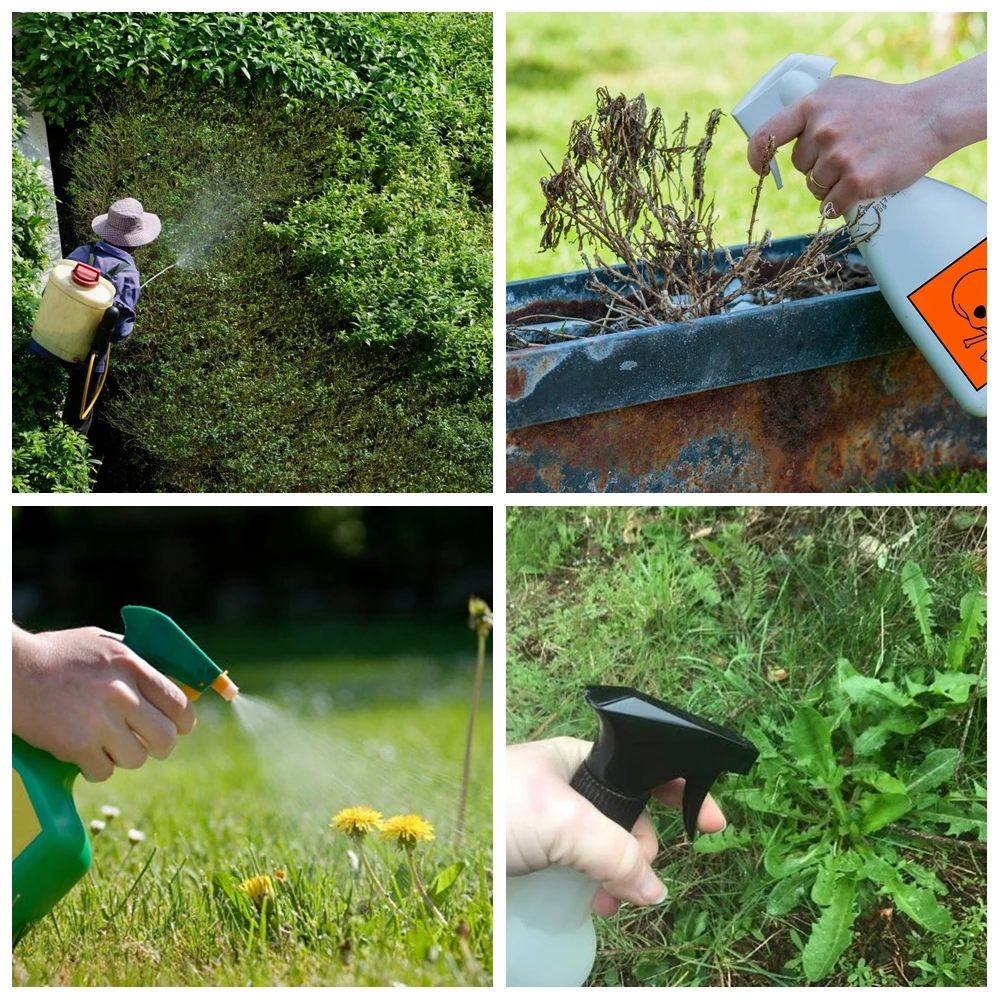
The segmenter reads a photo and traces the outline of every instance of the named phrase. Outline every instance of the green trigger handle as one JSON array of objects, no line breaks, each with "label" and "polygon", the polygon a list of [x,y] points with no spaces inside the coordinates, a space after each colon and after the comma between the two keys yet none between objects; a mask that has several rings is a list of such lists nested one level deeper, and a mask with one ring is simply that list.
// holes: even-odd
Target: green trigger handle
[{"label": "green trigger handle", "polygon": [[157,610],[140,606],[124,606],[120,613],[125,626],[124,644],[159,671],[177,681],[190,699],[195,701],[209,686],[227,700],[233,700],[239,689],[229,678],[172,619]]}]

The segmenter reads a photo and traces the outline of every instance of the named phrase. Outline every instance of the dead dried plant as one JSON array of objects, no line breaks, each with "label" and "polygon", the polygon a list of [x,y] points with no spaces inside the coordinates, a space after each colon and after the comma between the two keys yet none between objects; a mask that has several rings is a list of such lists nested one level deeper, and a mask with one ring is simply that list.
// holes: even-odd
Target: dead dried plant
[{"label": "dead dried plant", "polygon": [[[766,165],[755,186],[745,248],[738,257],[722,246],[725,268],[712,267],[717,248],[713,236],[714,202],[705,189],[706,161],[723,112],[712,110],[699,137],[693,137],[688,114],[670,135],[659,108],[648,111],[644,95],[631,99],[599,89],[595,114],[573,123],[566,155],[558,171],[547,161],[553,173],[540,181],[546,204],[542,216],[542,249],[554,249],[564,240],[576,241],[589,274],[587,289],[597,294],[607,311],[586,334],[683,321],[721,313],[739,297],[749,294],[761,302],[799,297],[802,284],[831,284],[836,267],[834,248],[844,248],[845,227],[828,231],[822,223],[802,254],[777,263],[764,257],[772,239],[769,230],[754,238],[761,192],[774,151],[773,140],[765,154]],[[517,329],[527,323],[551,322],[554,317],[521,317]],[[559,333],[557,339],[575,335]]]}]

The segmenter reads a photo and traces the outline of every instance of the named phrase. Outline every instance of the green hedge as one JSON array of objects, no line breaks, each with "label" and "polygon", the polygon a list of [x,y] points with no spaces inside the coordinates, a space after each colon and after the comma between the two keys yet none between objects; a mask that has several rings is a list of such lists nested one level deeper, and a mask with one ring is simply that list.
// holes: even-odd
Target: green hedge
[{"label": "green hedge", "polygon": [[436,62],[425,38],[408,19],[397,14],[276,13],[22,13],[15,71],[34,89],[38,110],[60,125],[87,112],[98,82],[105,87],[134,82],[143,89],[149,80],[179,74],[196,83],[255,87],[294,98],[305,95],[361,104],[376,122],[396,128],[417,126],[427,117],[428,81],[436,82]]},{"label": "green hedge", "polygon": [[[25,123],[13,107],[12,182],[12,486],[13,492],[88,492],[94,470],[87,441],[59,419],[58,412],[65,393],[66,377],[61,368],[31,355],[28,349],[31,325],[38,305],[44,271],[48,265],[44,243],[51,197],[38,172],[38,164],[26,158],[15,143]],[[20,89],[14,84],[15,98]]]},{"label": "green hedge", "polygon": [[[189,92],[155,84],[144,93],[128,92],[96,109],[70,160],[74,178],[73,218],[80,232],[108,202],[128,191],[162,216],[165,228],[159,241],[135,253],[141,272],[148,276],[177,259],[183,262],[143,291],[135,333],[113,359],[117,390],[108,402],[105,418],[123,434],[151,489],[200,492],[483,491],[491,489],[490,321],[491,253],[489,211],[472,206],[451,180],[441,152],[424,145],[418,153],[385,155],[359,140],[359,116],[350,108],[309,99],[288,110],[281,96]],[[405,278],[414,248],[427,255],[426,267]],[[331,261],[333,252],[352,253],[356,274]]]},{"label": "green hedge", "polygon": [[56,121],[85,117],[71,147],[71,214],[81,240],[89,238],[89,221],[119,196],[136,196],[165,222],[160,241],[135,253],[144,278],[176,261],[182,262],[143,292],[134,336],[115,354],[104,416],[120,433],[147,488],[170,491],[491,491],[492,87],[492,17],[488,14],[29,14],[21,15],[16,64],[37,89],[39,103]]}]

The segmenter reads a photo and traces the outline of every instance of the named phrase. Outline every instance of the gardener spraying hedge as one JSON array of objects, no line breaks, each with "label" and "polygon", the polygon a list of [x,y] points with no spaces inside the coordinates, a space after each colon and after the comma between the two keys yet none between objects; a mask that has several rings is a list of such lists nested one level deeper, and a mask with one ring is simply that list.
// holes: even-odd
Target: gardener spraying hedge
[{"label": "gardener spraying hedge", "polygon": [[85,436],[91,430],[98,395],[103,387],[110,345],[123,342],[132,332],[140,290],[140,276],[129,250],[151,243],[160,234],[161,222],[155,214],[144,211],[143,205],[132,197],[113,202],[107,213],[94,218],[92,227],[99,240],[76,248],[53,268],[45,293],[37,315],[30,345],[33,354],[59,361],[69,373],[70,382],[62,419]]}]

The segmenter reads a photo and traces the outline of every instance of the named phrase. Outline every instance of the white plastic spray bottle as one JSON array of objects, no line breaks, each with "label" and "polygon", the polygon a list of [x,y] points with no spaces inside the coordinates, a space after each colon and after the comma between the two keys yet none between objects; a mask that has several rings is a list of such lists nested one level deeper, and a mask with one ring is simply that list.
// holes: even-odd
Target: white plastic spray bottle
[{"label": "white plastic spray bottle", "polygon": [[[850,231],[877,284],[898,320],[963,409],[975,416],[986,417],[986,203],[965,191],[924,176],[909,188],[851,208],[844,214]],[[759,81],[733,109],[732,115],[749,139],[773,114],[814,90],[829,77],[837,60],[817,55],[792,54],[784,59]],[[782,185],[776,163],[770,167],[778,187]]]},{"label": "white plastic spray bottle", "polygon": [[[630,831],[643,811],[653,788],[679,777],[685,778],[682,815],[689,838],[694,838],[698,814],[713,782],[724,771],[747,773],[759,754],[756,748],[737,734],[626,687],[588,686],[585,696],[600,720],[597,742],[570,784],[576,791],[625,829]],[[554,866],[526,875],[506,879],[506,981],[508,986],[581,986],[595,963],[596,939],[590,905],[599,886],[586,875],[566,867]]]}]

